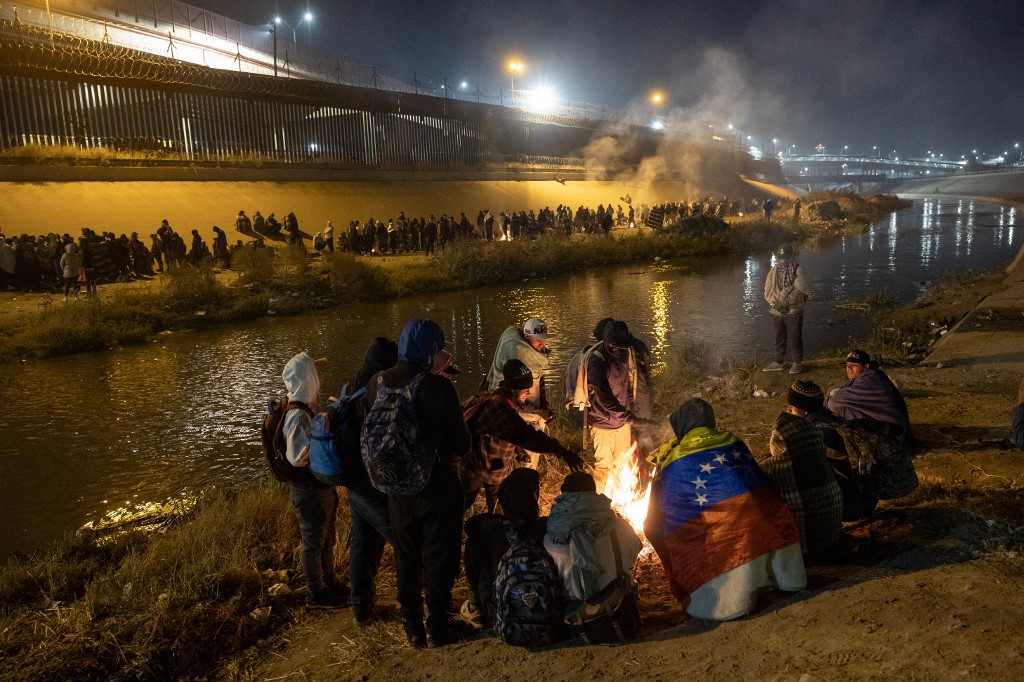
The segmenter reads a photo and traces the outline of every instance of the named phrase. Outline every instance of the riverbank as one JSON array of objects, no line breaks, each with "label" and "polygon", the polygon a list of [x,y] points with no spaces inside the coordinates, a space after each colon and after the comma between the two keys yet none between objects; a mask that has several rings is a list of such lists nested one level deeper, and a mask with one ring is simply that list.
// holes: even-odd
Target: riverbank
[{"label": "riverbank", "polygon": [[[355,627],[348,611],[326,613],[303,610],[295,576],[297,532],[284,490],[277,485],[215,495],[180,516],[153,519],[162,532],[70,538],[45,556],[24,560],[0,572],[0,678],[138,677],[158,679],[209,676],[231,679],[435,679],[457,669],[494,677],[618,679],[641,672],[652,679],[673,679],[689,673],[711,677],[846,679],[880,677],[1015,680],[1024,651],[1018,633],[1019,610],[1011,596],[1024,587],[1024,455],[1008,445],[1008,415],[1024,365],[1024,329],[1005,324],[1011,312],[1024,313],[1024,268],[1019,259],[1011,271],[989,281],[963,280],[958,294],[951,286],[886,320],[891,325],[923,308],[942,320],[958,300],[983,286],[992,292],[917,365],[885,366],[906,396],[919,447],[915,464],[923,485],[910,497],[884,504],[870,521],[846,527],[858,551],[810,569],[810,587],[793,597],[770,593],[754,616],[718,625],[688,619],[670,596],[656,559],[644,559],[639,568],[644,626],[639,639],[621,647],[560,646],[529,654],[484,636],[437,651],[406,650],[399,623],[390,618],[366,630]],[[680,341],[656,380],[659,415],[697,391],[715,406],[720,426],[734,431],[762,456],[791,377],[733,363],[726,370],[708,349]],[[827,387],[843,380],[839,356],[829,355],[806,363],[804,377]],[[384,603],[393,608],[394,576],[389,553],[377,584]],[[555,466],[544,470],[543,508],[547,508],[564,471]],[[971,329],[970,318],[997,310],[995,328]],[[919,316],[905,323],[911,329],[930,322]],[[868,343],[866,350],[886,358],[885,349]],[[460,580],[455,599],[466,597],[466,584]],[[753,398],[755,388],[769,392],[769,398]],[[560,434],[567,442],[577,435],[565,428]],[[993,354],[992,346],[1018,349]],[[344,571],[344,552],[336,558]]]},{"label": "riverbank", "polygon": [[[0,296],[0,321],[9,334],[0,340],[0,363],[100,350],[142,343],[162,332],[205,328],[268,316],[295,314],[355,302],[378,302],[414,293],[447,291],[544,278],[594,268],[695,256],[723,256],[764,252],[784,241],[818,238],[864,227],[906,204],[891,197],[862,198],[849,195],[820,195],[808,198],[808,215],[798,225],[785,215],[772,224],[749,216],[711,225],[712,229],[655,232],[648,229],[615,228],[610,239],[597,235],[548,236],[532,241],[494,242],[454,242],[431,257],[415,254],[381,257],[355,257],[343,253],[321,254],[309,259],[303,252],[288,248],[244,249],[235,256],[231,270],[185,267],[133,281],[100,285],[96,296],[65,302],[52,293],[5,293]],[[818,202],[833,202],[843,219],[820,218],[810,210]]]}]

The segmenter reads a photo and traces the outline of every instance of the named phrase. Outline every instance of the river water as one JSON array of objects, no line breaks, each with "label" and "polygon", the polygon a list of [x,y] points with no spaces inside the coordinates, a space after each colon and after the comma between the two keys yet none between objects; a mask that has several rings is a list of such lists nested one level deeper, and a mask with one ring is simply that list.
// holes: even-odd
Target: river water
[{"label": "river water", "polygon": [[[555,337],[550,342],[554,375],[587,339],[596,321],[608,315],[625,320],[662,360],[679,338],[706,340],[725,356],[765,359],[771,353],[770,324],[761,292],[771,255],[760,253],[747,256],[627,266],[547,280],[460,292],[416,296],[378,305],[351,305],[304,317],[272,318],[210,331],[171,334],[145,345],[106,352],[0,367],[0,519],[0,563],[14,550],[31,551],[84,524],[145,514],[213,485],[249,484],[265,477],[255,426],[262,417],[264,398],[281,393],[280,370],[299,349],[330,360],[324,390],[334,393],[354,370],[374,335],[396,336],[408,318],[429,317],[441,324],[462,374],[456,383],[463,398],[472,394],[504,328],[535,316],[545,319]],[[798,251],[798,258],[816,289],[805,315],[806,355],[846,346],[867,331],[867,322],[834,306],[885,289],[902,305],[917,299],[939,278],[950,271],[989,270],[1012,259],[1021,245],[1024,228],[1014,208],[967,200],[923,201],[872,226],[866,233],[836,238]]]}]

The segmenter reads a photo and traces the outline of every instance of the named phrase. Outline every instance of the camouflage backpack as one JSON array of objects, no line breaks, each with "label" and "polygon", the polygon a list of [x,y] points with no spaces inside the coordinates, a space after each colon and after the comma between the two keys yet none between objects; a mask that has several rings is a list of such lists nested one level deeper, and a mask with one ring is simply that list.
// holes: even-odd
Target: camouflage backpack
[{"label": "camouflage backpack", "polygon": [[552,559],[542,547],[534,541],[523,537],[512,524],[507,524],[506,531],[511,546],[499,561],[495,582],[495,606],[494,632],[502,641],[516,646],[533,647],[545,646],[559,640],[562,629],[563,605],[561,579]]},{"label": "camouflage backpack", "polygon": [[417,424],[414,408],[414,397],[417,389],[428,372],[420,372],[405,387],[392,389],[386,386],[382,376],[378,375],[376,384],[377,392],[375,400],[364,420],[361,432],[361,454],[371,483],[377,490],[390,495],[413,495],[423,490],[429,480],[437,455],[433,447],[422,438]]},{"label": "camouflage backpack", "polygon": [[907,495],[918,486],[918,478],[912,460],[912,453],[904,443],[900,429],[895,425],[872,419],[855,419],[836,425],[836,430],[843,440],[847,451],[847,457],[852,469],[855,480],[862,494],[880,499],[895,499]]}]

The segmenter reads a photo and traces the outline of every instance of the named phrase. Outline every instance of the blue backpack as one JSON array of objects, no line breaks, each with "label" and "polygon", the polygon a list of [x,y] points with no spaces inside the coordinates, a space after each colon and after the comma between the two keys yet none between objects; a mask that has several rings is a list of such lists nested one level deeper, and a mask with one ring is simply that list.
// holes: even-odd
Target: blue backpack
[{"label": "blue backpack", "polygon": [[315,478],[324,484],[349,486],[362,477],[362,466],[358,452],[358,432],[354,427],[354,411],[355,401],[365,393],[365,386],[351,395],[347,395],[348,384],[343,387],[341,396],[338,400],[329,402],[325,410],[315,415],[312,419],[309,450],[309,467]]},{"label": "blue backpack", "polygon": [[377,377],[377,394],[373,405],[366,416],[361,431],[361,453],[371,484],[378,490],[386,494],[407,496],[417,494],[425,488],[429,480],[437,454],[434,448],[422,438],[417,425],[414,407],[414,397],[417,389],[428,372],[420,372],[405,387],[392,389],[386,386],[381,375]]},{"label": "blue backpack", "polygon": [[499,562],[495,582],[495,607],[494,632],[503,641],[512,645],[528,647],[546,646],[561,639],[564,629],[562,622],[563,616],[562,581],[553,561],[544,548],[531,539],[522,537],[512,525],[508,524],[505,530],[511,545]]}]

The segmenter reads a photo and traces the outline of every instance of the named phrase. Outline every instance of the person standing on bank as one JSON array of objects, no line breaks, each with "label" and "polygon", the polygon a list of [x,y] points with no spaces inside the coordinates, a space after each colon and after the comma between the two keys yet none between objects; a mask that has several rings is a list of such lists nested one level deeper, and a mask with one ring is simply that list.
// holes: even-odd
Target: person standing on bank
[{"label": "person standing on bank", "polygon": [[803,346],[802,331],[804,307],[811,294],[811,289],[803,270],[794,257],[792,245],[787,243],[779,246],[776,252],[776,262],[767,275],[764,290],[764,298],[769,305],[774,333],[775,357],[773,362],[762,369],[767,372],[780,371],[784,368],[787,351],[792,362],[789,371],[792,375],[802,372]]},{"label": "person standing on bank", "polygon": [[[443,646],[457,641],[462,635],[458,626],[450,617],[452,589],[460,571],[463,522],[463,498],[458,465],[470,448],[470,437],[455,387],[449,379],[430,373],[436,357],[446,345],[443,330],[433,320],[415,319],[405,324],[398,342],[398,361],[396,365],[379,373],[368,381],[362,407],[367,415],[362,431],[363,455],[366,463],[368,429],[372,430],[372,411],[379,392],[391,394],[416,382],[411,397],[416,439],[422,439],[434,456],[425,487],[417,493],[406,495],[390,494],[388,503],[396,568],[397,592],[404,630],[409,644],[415,648]],[[424,596],[428,613],[424,629]]]},{"label": "person standing on bank", "polygon": [[288,461],[295,468],[290,484],[290,500],[296,513],[302,543],[301,562],[307,590],[306,605],[312,608],[335,608],[349,604],[350,590],[336,579],[334,568],[334,551],[336,540],[336,519],[339,497],[334,486],[322,483],[315,478],[309,468],[309,448],[312,416],[318,408],[321,379],[321,367],[327,360],[314,360],[308,353],[300,352],[289,360],[282,373],[289,402],[298,403],[303,407],[289,410],[285,415],[282,428]]}]

